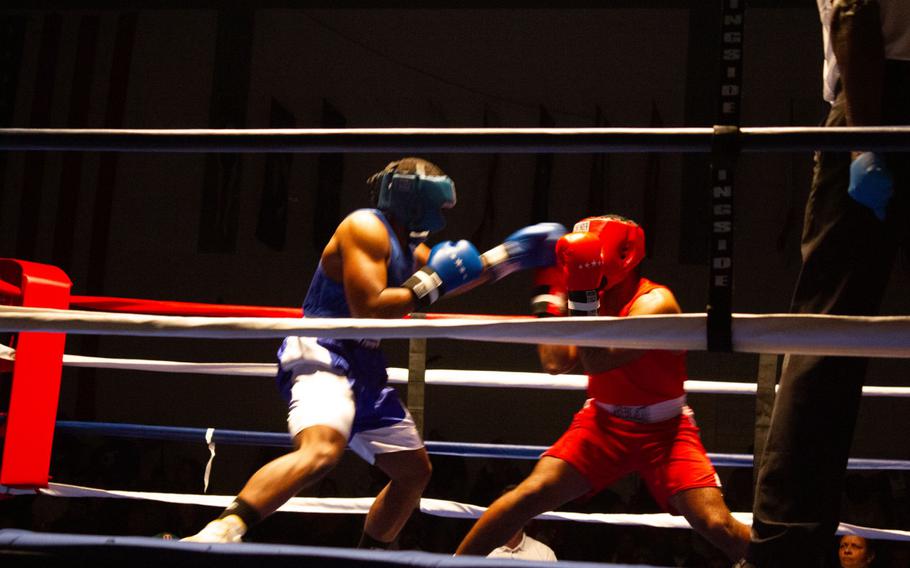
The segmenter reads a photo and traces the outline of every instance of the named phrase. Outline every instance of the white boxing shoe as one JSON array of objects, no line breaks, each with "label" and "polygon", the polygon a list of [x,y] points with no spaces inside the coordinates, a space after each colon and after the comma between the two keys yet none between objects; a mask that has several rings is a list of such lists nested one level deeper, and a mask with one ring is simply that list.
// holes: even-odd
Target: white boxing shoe
[{"label": "white boxing shoe", "polygon": [[242,542],[242,537],[246,531],[246,524],[236,515],[230,515],[224,518],[214,520],[207,524],[201,531],[194,535],[181,539],[181,541],[204,543],[238,543]]}]

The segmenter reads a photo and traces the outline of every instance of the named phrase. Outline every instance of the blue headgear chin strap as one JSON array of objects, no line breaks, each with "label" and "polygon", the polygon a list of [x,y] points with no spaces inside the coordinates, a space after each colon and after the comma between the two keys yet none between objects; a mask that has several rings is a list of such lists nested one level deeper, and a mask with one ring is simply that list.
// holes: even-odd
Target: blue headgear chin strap
[{"label": "blue headgear chin strap", "polygon": [[408,228],[412,235],[425,237],[429,233],[439,231],[446,225],[441,210],[453,207],[457,201],[454,182],[446,175],[424,175],[422,166],[418,166],[418,172],[413,174],[401,174],[392,169],[382,174],[380,178],[377,207],[389,213]]}]

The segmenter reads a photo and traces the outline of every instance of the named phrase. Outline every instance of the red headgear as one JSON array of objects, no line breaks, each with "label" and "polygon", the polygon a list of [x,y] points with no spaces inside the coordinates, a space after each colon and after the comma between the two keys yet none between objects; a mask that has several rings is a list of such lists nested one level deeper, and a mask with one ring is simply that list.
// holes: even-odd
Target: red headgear
[{"label": "red headgear", "polygon": [[640,226],[632,220],[616,215],[606,215],[594,217],[588,217],[575,224],[573,232],[590,232],[598,235],[602,244],[603,274],[606,279],[605,289],[609,289],[627,277],[631,272],[645,257],[645,237],[644,232]]}]

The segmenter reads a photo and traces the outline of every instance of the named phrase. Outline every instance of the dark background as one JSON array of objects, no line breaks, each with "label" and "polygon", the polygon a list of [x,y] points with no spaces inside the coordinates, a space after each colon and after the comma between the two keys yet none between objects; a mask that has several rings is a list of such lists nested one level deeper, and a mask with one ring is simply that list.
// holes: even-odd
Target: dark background
[{"label": "dark background", "polygon": [[[720,2],[656,0],[554,10],[489,8],[297,8],[292,3],[155,5],[141,9],[65,8],[43,5],[0,11],[0,125],[7,127],[138,128],[242,128],[710,126],[715,116]],[[299,306],[323,244],[346,212],[368,204],[363,180],[398,155],[357,154],[6,153],[0,155],[0,256],[55,264],[71,275],[74,294],[275,306]],[[649,238],[645,274],[672,287],[685,312],[703,312],[707,297],[708,157],[697,154],[538,155],[530,154],[425,154],[456,180],[459,201],[438,239],[469,238],[484,251],[519,227],[544,219],[570,225],[588,214],[617,212],[642,222]],[[282,431],[286,409],[269,379],[65,370],[58,416],[67,419]],[[737,172],[734,312],[785,312],[798,269],[802,211],[812,171],[809,152],[742,155]],[[742,122],[745,126],[817,125],[822,118],[820,25],[814,3],[753,1],[746,13]],[[584,399],[581,392],[429,387],[426,439],[549,445]],[[201,444],[123,442],[58,435],[52,471],[55,480],[115,488],[199,492],[207,451]],[[77,513],[103,504],[70,506],[36,499],[37,506],[10,515],[12,526],[136,534],[196,531],[213,510],[131,504],[133,513],[102,513],[112,524],[88,523]],[[272,362],[278,342],[69,337],[66,352],[101,356],[196,361]],[[487,504],[501,486],[525,474],[531,464],[438,457],[431,496]],[[754,408],[752,396],[691,395],[708,452],[751,452]],[[907,529],[907,475],[857,471],[844,521]],[[906,459],[910,454],[906,403],[899,399],[867,399],[862,405],[854,456]],[[430,340],[429,368],[539,371],[532,346]],[[433,307],[436,312],[527,314],[529,274],[520,274]],[[252,471],[275,453],[268,449],[223,447],[216,460],[209,493],[234,494]],[[692,353],[688,361],[691,379],[754,381],[758,355]],[[350,455],[317,495],[370,495],[380,481]],[[646,510],[649,506],[634,477],[619,484],[596,510]],[[901,257],[892,276],[883,314],[908,314],[906,257]],[[751,470],[721,470],[733,510],[749,511]],[[906,385],[906,363],[881,360],[870,365],[868,385]],[[289,515],[278,515],[250,537],[298,542],[305,540]],[[468,526],[457,523],[440,537],[425,536],[411,547],[445,550]],[[407,342],[386,341],[391,366],[406,366]],[[576,544],[568,543],[557,555],[590,559]],[[604,527],[620,550],[624,532]]]}]

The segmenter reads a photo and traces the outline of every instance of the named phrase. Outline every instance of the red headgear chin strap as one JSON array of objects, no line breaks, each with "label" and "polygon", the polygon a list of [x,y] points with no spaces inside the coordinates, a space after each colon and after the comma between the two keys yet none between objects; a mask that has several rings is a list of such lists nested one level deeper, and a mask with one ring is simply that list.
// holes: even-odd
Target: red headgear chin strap
[{"label": "red headgear chin strap", "polygon": [[644,232],[640,226],[632,220],[616,215],[605,215],[585,218],[575,224],[573,232],[589,232],[597,234],[602,244],[603,274],[606,279],[605,289],[611,288],[626,278],[645,257],[645,237]]}]

